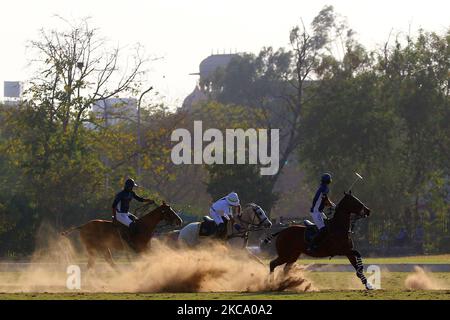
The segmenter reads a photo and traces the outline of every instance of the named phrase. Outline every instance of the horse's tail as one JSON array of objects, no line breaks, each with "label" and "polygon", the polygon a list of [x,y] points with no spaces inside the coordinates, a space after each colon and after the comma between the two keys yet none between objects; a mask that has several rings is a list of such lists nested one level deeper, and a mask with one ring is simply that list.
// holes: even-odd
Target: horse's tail
[{"label": "horse's tail", "polygon": [[268,236],[263,240],[262,241],[263,244],[270,244],[271,242],[281,231],[277,231],[279,232],[273,233]]},{"label": "horse's tail", "polygon": [[66,236],[72,232],[76,230],[82,229],[80,228],[83,226],[75,226],[77,227],[73,227],[67,230],[60,233],[62,237],[63,236]]}]

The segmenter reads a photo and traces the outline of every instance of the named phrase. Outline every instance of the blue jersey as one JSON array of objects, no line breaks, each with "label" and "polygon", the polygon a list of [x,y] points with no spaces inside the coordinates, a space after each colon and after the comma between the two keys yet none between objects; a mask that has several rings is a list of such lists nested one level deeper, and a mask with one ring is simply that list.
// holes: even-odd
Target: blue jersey
[{"label": "blue jersey", "polygon": [[310,210],[311,212],[318,211],[323,211],[325,205],[323,200],[327,198],[329,191],[329,189],[327,185],[323,184],[321,184],[316,192],[315,197],[314,195],[312,206]]}]

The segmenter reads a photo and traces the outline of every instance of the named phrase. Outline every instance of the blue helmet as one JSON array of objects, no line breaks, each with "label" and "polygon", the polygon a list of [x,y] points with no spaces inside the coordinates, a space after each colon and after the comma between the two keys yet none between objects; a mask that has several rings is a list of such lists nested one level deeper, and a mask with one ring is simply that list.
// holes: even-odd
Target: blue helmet
[{"label": "blue helmet", "polygon": [[124,188],[127,191],[132,191],[133,187],[137,187],[138,186],[133,179],[129,178],[125,181]]},{"label": "blue helmet", "polygon": [[332,178],[331,174],[327,173],[324,173],[321,177],[321,183],[328,184],[330,184],[332,182]]}]

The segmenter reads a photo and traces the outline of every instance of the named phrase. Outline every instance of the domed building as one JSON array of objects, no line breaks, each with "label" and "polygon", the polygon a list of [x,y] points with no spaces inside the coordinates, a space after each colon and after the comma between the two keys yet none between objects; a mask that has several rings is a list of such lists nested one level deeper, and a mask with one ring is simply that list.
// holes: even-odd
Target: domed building
[{"label": "domed building", "polygon": [[199,72],[195,73],[192,73],[192,75],[198,75],[200,76],[196,86],[191,94],[190,94],[183,100],[182,108],[186,110],[190,110],[194,104],[207,100],[207,95],[200,86],[199,83],[215,72],[218,68],[222,67],[226,67],[233,58],[237,56],[237,54],[214,54],[209,56],[202,61],[199,66]]},{"label": "domed building", "polygon": [[237,56],[237,54],[215,54],[217,55],[212,55],[203,60],[200,64],[199,67],[200,73],[199,71],[200,79],[208,78],[207,77],[209,76],[220,67],[226,67],[228,64],[232,59],[233,58]]}]

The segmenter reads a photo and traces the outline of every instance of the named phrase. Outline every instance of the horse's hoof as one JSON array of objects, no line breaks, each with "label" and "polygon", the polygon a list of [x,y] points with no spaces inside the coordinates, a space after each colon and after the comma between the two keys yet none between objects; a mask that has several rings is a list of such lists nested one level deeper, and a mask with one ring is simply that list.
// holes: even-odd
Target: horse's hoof
[{"label": "horse's hoof", "polygon": [[372,285],[371,283],[367,282],[365,286],[366,290],[375,290],[375,289]]}]

